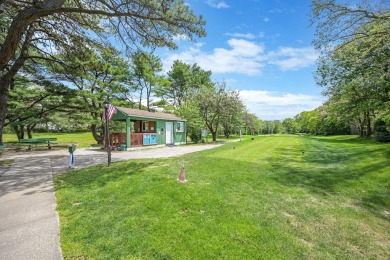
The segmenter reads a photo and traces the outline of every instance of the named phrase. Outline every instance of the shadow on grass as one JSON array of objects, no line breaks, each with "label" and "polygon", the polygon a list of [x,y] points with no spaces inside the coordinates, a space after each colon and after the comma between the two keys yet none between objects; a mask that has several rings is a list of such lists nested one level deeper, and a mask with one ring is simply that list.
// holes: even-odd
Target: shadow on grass
[{"label": "shadow on grass", "polygon": [[390,145],[389,143],[389,148],[383,153],[385,153],[385,157],[390,160]]},{"label": "shadow on grass", "polygon": [[390,185],[388,185],[384,187],[385,188],[383,189],[388,191],[383,193],[371,192],[366,196],[362,197],[361,204],[365,207],[374,211],[380,210],[384,208],[385,209],[389,210],[390,208]]},{"label": "shadow on grass", "polygon": [[274,159],[270,158],[270,163],[277,172],[274,178],[284,185],[295,186],[303,185],[311,189],[316,192],[325,193],[335,191],[336,186],[340,186],[344,182],[351,180],[356,180],[370,173],[389,167],[388,162],[381,162],[377,163],[373,162],[369,165],[363,168],[353,167],[354,162],[358,162],[370,156],[369,153],[375,153],[381,149],[373,150],[369,152],[360,150],[345,152],[340,152],[334,151],[330,154],[321,154],[321,151],[307,151],[303,156],[299,150],[293,151],[287,151],[280,148],[279,150],[282,155],[289,157],[288,161],[277,158]]},{"label": "shadow on grass", "polygon": [[[346,194],[346,196],[356,199],[358,206],[362,206],[376,215],[383,218],[383,212],[377,212],[390,207],[390,191],[389,178],[382,174],[390,169],[388,160],[390,153],[390,148],[376,145],[371,140],[351,139],[341,139],[315,138],[313,143],[307,143],[308,150],[303,155],[300,150],[276,148],[281,158],[272,157],[269,162],[277,174],[272,175],[272,179],[286,186],[295,186],[302,187],[310,191],[321,195],[340,194]],[[341,143],[351,144],[357,146],[342,146]],[[328,146],[330,142],[337,145]],[[373,144],[373,146],[368,146],[365,144]]]},{"label": "shadow on grass", "polygon": [[370,144],[374,144],[376,143],[374,139],[370,137],[362,137],[354,135],[347,135],[345,136],[308,136],[305,138],[310,138],[315,139],[323,143],[336,144],[365,145]]},{"label": "shadow on grass", "polygon": [[141,173],[145,171],[143,170],[154,163],[148,162],[139,162],[129,161],[125,163],[116,163],[109,167],[101,165],[91,167],[80,170],[73,171],[73,172],[60,175],[55,178],[56,188],[58,190],[71,187],[82,190],[86,188],[95,187],[100,187],[104,186],[108,183],[123,178]]}]

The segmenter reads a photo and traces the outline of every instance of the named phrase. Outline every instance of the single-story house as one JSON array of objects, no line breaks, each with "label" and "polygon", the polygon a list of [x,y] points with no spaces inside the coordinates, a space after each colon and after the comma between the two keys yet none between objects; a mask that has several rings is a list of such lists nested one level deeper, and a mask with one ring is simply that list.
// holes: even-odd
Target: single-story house
[{"label": "single-story house", "polygon": [[117,121],[126,121],[126,133],[111,133],[111,145],[120,145],[125,144],[127,148],[142,146],[157,145],[171,145],[186,144],[186,120],[172,114],[157,112],[151,112],[137,109],[133,109],[121,107],[116,107],[117,111],[113,116],[112,120]]}]

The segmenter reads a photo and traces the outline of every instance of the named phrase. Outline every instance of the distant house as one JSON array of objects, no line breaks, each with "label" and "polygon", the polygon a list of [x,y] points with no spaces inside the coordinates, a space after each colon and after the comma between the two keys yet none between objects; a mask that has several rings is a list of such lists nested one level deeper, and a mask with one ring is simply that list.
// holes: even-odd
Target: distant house
[{"label": "distant house", "polygon": [[186,144],[186,120],[172,114],[157,112],[152,112],[141,110],[121,107],[117,107],[117,111],[113,118],[114,121],[126,121],[126,126],[125,133],[111,133],[111,145],[119,145],[126,144],[126,148],[154,145],[171,145]]}]

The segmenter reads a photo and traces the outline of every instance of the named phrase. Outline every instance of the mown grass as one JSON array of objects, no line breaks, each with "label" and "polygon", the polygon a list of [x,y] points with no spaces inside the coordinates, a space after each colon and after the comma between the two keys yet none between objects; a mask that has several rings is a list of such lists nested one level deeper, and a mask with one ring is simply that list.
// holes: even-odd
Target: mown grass
[{"label": "mown grass", "polygon": [[[81,133],[34,133],[32,138],[57,138],[58,145],[65,144],[78,144],[78,147],[81,148],[89,147],[97,143],[90,132],[85,132]],[[3,139],[6,146],[8,147],[13,144],[18,142],[16,134],[3,134]],[[217,141],[227,141],[235,139],[239,139],[239,136],[235,135],[231,135],[228,139],[223,136],[218,136]],[[208,138],[208,143],[212,143],[212,138],[210,134]],[[188,143],[192,143],[190,139],[188,139]],[[242,138],[248,137],[247,135]]]},{"label": "mown grass", "polygon": [[[62,144],[66,145],[71,144],[78,144],[78,148],[89,147],[92,145],[96,144],[96,142],[93,137],[91,132],[85,132],[81,133],[34,133],[33,138],[57,138],[57,142],[58,142],[57,146]],[[4,134],[3,137],[4,142],[6,146],[8,146],[14,143],[18,142],[17,136],[14,134]]]},{"label": "mown grass", "polygon": [[[61,246],[65,259],[81,258],[114,259],[291,259],[295,258],[326,259],[352,259],[363,258],[388,259],[390,250],[389,232],[390,210],[390,146],[349,136],[327,137],[271,136],[261,136],[241,142],[227,144],[219,148],[187,155],[182,158],[139,160],[115,163],[111,167],[101,166],[76,171],[57,177],[55,182],[57,200],[61,226]],[[187,184],[181,184],[176,181],[179,173],[178,160],[185,160]]]}]

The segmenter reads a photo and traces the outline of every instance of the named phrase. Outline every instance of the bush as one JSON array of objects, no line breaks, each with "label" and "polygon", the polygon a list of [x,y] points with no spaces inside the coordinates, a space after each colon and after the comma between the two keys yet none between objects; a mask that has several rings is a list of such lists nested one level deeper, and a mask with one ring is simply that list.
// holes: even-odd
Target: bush
[{"label": "bush", "polygon": [[390,142],[390,133],[386,128],[386,122],[381,119],[379,119],[374,122],[374,131],[375,139],[380,142]]},{"label": "bush", "polygon": [[200,142],[202,138],[201,136],[202,132],[202,130],[197,128],[194,128],[193,130],[192,128],[189,134],[190,139],[195,143],[196,143],[196,144]]}]

